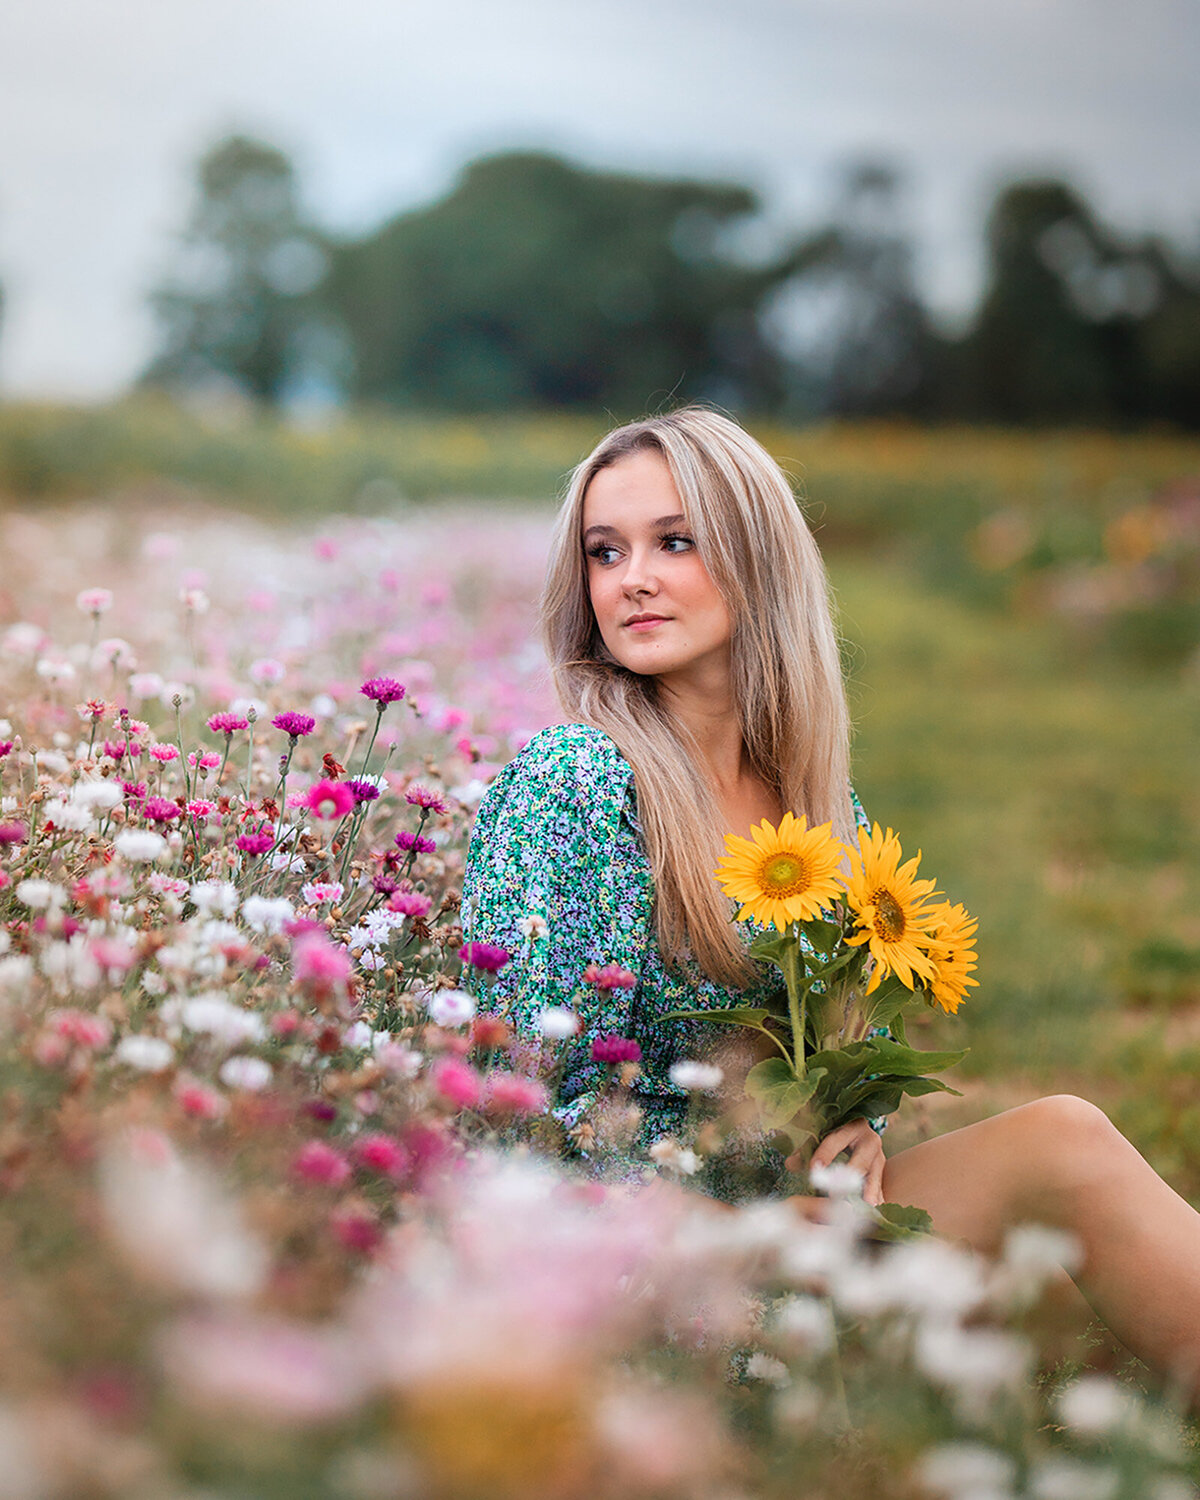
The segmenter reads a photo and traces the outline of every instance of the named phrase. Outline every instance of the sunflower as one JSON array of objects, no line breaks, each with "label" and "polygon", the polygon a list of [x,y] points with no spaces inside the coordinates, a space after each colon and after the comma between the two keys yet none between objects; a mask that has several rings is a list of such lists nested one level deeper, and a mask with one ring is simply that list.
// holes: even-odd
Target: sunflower
[{"label": "sunflower", "polygon": [[934,976],[928,987],[931,998],[948,1013],[955,1014],[969,987],[977,987],[978,981],[969,975],[977,964],[974,945],[977,922],[961,905],[942,904],[932,909],[929,954],[934,966]]},{"label": "sunflower", "polygon": [[926,951],[930,944],[933,913],[927,902],[937,882],[914,879],[921,854],[900,865],[902,854],[899,840],[890,828],[885,835],[876,823],[869,834],[859,830],[859,851],[850,850],[850,871],[844,880],[847,898],[861,925],[859,931],[846,939],[850,945],[868,944],[875,966],[866,993],[871,993],[888,974],[895,973],[910,990],[922,981],[930,983],[934,976],[934,964]]},{"label": "sunflower", "polygon": [[790,922],[817,917],[823,904],[840,894],[838,869],[844,855],[844,846],[833,836],[829,822],[809,830],[804,815],[798,819],[786,811],[777,830],[766,820],[751,829],[751,840],[735,835],[726,835],[727,853],[714,873],[726,894],[742,903],[737,920],[753,919],[782,931]]}]

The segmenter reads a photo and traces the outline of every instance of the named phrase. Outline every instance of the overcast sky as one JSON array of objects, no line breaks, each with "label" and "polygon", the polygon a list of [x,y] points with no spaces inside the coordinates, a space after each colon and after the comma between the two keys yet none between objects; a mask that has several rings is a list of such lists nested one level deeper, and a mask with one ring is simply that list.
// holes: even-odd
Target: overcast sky
[{"label": "overcast sky", "polygon": [[780,224],[811,223],[827,200],[836,163],[854,154],[886,154],[909,167],[925,291],[948,314],[968,308],[979,287],[978,224],[995,183],[1016,172],[1068,172],[1105,215],[1130,230],[1158,228],[1200,245],[1200,0],[736,0],[377,0],[0,0],[0,276],[8,301],[0,345],[0,388],[9,393],[90,396],[113,393],[137,371],[154,344],[143,301],[189,208],[191,167],[201,150],[232,128],[259,134],[294,154],[310,207],[331,227],[352,231],[445,190],[462,162],[483,149],[550,145],[592,164],[734,176],[761,188]]}]

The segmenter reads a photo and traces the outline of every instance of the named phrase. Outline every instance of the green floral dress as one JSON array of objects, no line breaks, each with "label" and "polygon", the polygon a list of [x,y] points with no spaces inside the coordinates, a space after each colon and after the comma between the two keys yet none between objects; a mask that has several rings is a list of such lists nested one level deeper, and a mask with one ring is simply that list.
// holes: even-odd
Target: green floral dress
[{"label": "green floral dress", "polygon": [[[762,1003],[782,984],[778,971],[764,963],[759,980],[737,992],[719,986],[689,960],[676,970],[666,968],[656,942],[653,917],[654,886],[640,827],[632,768],[607,734],[578,722],[544,729],[500,772],[481,802],[469,849],[463,896],[463,922],[466,938],[503,945],[514,957],[499,973],[489,1003],[531,1039],[539,1036],[539,1016],[549,1006],[566,1006],[580,1015],[581,1031],[571,1044],[561,1095],[566,1120],[578,1118],[594,1098],[605,1069],[589,1058],[594,1038],[611,1033],[636,1040],[642,1050],[642,1073],[633,1093],[644,1114],[642,1136],[646,1142],[681,1125],[688,1095],[667,1076],[673,1062],[703,1057],[716,1032],[702,1021],[663,1021],[669,1011]],[[584,970],[590,964],[617,964],[636,976],[636,987],[603,996],[584,982]],[[540,935],[526,936],[521,923],[539,916],[545,925]],[[856,817],[866,821],[855,799]]]}]

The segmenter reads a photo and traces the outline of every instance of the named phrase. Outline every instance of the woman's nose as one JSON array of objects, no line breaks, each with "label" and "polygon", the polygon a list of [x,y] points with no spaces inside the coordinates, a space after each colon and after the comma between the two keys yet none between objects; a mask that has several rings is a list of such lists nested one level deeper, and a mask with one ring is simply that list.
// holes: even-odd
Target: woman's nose
[{"label": "woman's nose", "polygon": [[622,591],[631,596],[640,593],[657,593],[658,582],[653,570],[650,558],[635,551],[631,555],[621,580]]}]

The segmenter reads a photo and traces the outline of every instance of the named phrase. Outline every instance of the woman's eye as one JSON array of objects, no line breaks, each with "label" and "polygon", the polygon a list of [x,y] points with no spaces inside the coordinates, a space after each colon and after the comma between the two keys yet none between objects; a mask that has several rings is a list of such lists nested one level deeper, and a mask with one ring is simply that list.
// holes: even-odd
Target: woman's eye
[{"label": "woman's eye", "polygon": [[[663,538],[663,544],[669,551],[681,551],[689,549],[694,546],[693,539],[681,534],[669,534]],[[677,548],[674,544],[680,544]]]},{"label": "woman's eye", "polygon": [[587,549],[587,555],[604,565],[611,561],[616,554],[616,549],[602,544],[597,544]]}]

